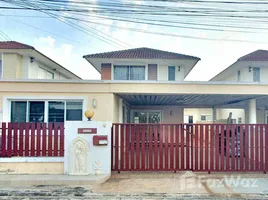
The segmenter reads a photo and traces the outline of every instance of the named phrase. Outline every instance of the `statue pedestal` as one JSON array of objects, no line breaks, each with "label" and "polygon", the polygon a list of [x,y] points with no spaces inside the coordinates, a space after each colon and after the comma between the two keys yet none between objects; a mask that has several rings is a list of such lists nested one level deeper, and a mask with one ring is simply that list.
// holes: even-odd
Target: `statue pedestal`
[{"label": "statue pedestal", "polygon": [[[83,121],[85,122],[65,122],[65,143],[64,166],[64,170],[65,174],[72,175],[111,175],[111,132],[112,122]],[[94,139],[95,142],[93,144],[93,137]]]}]

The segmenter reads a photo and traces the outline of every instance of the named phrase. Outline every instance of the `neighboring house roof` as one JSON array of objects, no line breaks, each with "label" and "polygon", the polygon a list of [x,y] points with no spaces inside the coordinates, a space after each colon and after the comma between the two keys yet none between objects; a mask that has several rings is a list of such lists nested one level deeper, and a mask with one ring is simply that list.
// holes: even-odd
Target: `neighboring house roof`
[{"label": "neighboring house roof", "polygon": [[176,53],[165,51],[154,49],[142,47],[143,48],[138,48],[125,50],[109,52],[93,54],[83,56],[83,58],[103,58],[128,59],[176,59],[195,60],[200,60],[200,58],[192,56]]},{"label": "neighboring house roof", "polygon": [[36,52],[39,56],[43,57],[58,67],[64,70],[68,73],[72,75],[72,77],[74,77],[80,79],[82,78],[78,76],[62,66],[50,58],[43,54],[37,50],[32,46],[21,43],[14,41],[0,41],[0,50],[31,50]]},{"label": "neighboring house roof", "polygon": [[4,42],[0,42],[0,49],[34,49],[34,47],[24,44],[14,41],[2,41]]},{"label": "neighboring house roof", "polygon": [[255,51],[244,56],[238,59],[238,61],[268,61],[268,51],[266,50],[259,50]]},{"label": "neighboring house roof", "polygon": [[219,76],[225,72],[226,72],[234,66],[235,66],[236,63],[240,61],[268,61],[268,50],[257,50],[241,57],[234,63],[216,75],[212,78],[209,80],[212,81]]}]

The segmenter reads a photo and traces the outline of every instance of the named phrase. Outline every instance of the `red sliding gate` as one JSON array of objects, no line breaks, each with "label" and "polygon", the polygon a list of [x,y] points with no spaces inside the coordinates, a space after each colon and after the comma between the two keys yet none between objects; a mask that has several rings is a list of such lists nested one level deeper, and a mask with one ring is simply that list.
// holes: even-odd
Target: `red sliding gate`
[{"label": "red sliding gate", "polygon": [[112,171],[178,171],[182,170],[205,171],[209,172],[216,171],[260,171],[264,172],[268,171],[268,125],[264,124],[235,124],[231,125],[223,124],[113,124],[112,133]]}]

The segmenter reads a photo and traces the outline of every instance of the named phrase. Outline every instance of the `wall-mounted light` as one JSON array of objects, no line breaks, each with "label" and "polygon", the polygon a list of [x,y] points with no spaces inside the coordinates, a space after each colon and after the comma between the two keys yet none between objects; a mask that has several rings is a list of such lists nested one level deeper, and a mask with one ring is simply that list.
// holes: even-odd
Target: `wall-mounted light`
[{"label": "wall-mounted light", "polygon": [[178,66],[178,71],[181,71],[181,66]]},{"label": "wall-mounted light", "polygon": [[30,57],[30,62],[33,63],[34,61],[34,57]]},{"label": "wall-mounted light", "polygon": [[97,107],[97,100],[96,99],[92,99],[92,107],[95,108]]},{"label": "wall-mounted light", "polygon": [[170,112],[171,117],[173,114],[171,109]]},{"label": "wall-mounted light", "polygon": [[252,70],[252,67],[249,67],[249,72],[253,71]]}]

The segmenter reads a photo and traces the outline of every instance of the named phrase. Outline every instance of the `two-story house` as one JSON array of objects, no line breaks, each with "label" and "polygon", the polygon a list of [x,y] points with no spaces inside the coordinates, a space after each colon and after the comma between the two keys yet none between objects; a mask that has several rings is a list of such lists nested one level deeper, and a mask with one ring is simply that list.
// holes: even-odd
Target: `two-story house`
[{"label": "two-story house", "polygon": [[37,50],[33,47],[28,45],[13,41],[9,41],[5,42],[0,42],[0,77],[3,79],[82,79],[59,64]]},{"label": "two-story house", "polygon": [[200,58],[192,56],[175,53],[153,49],[147,48],[138,48],[126,50],[95,54],[89,55],[85,55],[84,57],[95,69],[101,73],[101,80],[136,80],[142,81],[146,80],[153,81],[183,81],[184,79],[198,62]]},{"label": "two-story house", "polygon": [[241,57],[237,60],[237,61],[227,68],[212,78],[210,81],[220,81],[241,82],[268,82],[268,51],[266,50],[258,50]]},{"label": "two-story house", "polygon": [[[42,81],[55,80],[81,80],[81,78],[37,50],[33,47],[28,45],[13,41],[0,42],[0,78],[3,82],[2,85],[8,80],[14,81],[25,80],[29,81],[38,80]],[[42,97],[37,93],[25,92],[23,96],[17,96],[16,93],[8,92],[10,93],[1,99],[2,102],[3,100],[4,108],[0,114],[4,121],[17,122],[62,122],[66,120],[82,120],[82,102],[81,98],[75,98],[68,96],[53,97],[53,95],[46,95]],[[30,84],[28,89],[34,88],[34,84]],[[41,83],[39,86],[39,90],[44,89]]]}]

